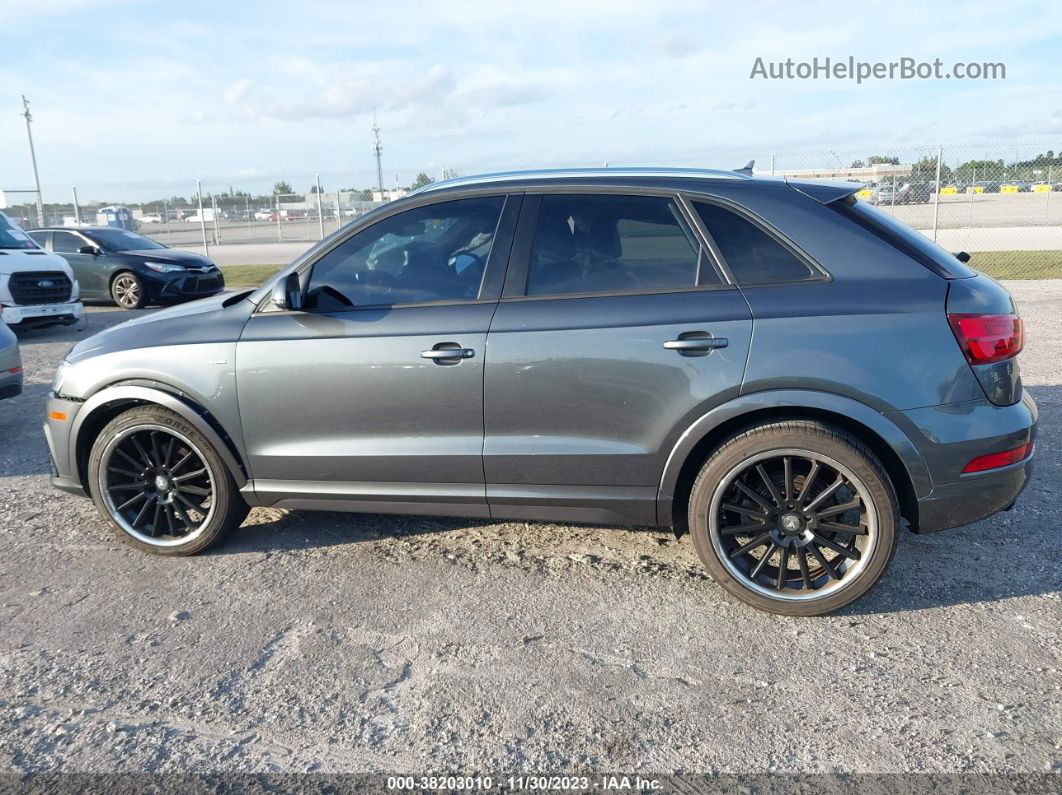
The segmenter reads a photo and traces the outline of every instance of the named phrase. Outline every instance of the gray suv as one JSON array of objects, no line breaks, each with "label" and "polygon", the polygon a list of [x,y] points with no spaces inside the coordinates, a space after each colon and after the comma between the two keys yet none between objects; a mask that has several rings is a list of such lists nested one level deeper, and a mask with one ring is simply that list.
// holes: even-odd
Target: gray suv
[{"label": "gray suv", "polygon": [[321,242],[261,289],[204,300],[130,321],[76,344],[56,374],[45,426],[59,489],[90,496],[121,537],[144,551],[176,556],[201,552],[241,523],[250,506],[659,526],[689,534],[708,571],[726,590],[758,608],[794,616],[826,613],[862,595],[883,574],[903,526],[922,534],[976,521],[1012,505],[1030,476],[1037,410],[1018,377],[1023,327],[1008,292],[898,221],[851,196],[859,186],[804,183],[716,171],[602,169],[514,173],[437,183],[358,219]]}]

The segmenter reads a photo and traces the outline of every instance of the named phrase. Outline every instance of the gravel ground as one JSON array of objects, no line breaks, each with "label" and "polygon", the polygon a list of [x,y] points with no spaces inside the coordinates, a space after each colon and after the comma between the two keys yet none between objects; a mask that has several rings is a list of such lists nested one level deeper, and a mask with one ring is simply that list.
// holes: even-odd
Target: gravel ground
[{"label": "gravel ground", "polygon": [[1041,407],[1037,474],[1015,510],[965,528],[924,537],[906,535],[884,580],[862,601],[826,618],[789,619],[758,613],[735,602],[706,577],[687,539],[659,531],[446,519],[254,510],[244,528],[220,549],[199,558],[172,560],[144,556],[117,541],[88,502],[50,489],[39,415],[51,373],[71,342],[129,315],[93,308],[86,332],[43,330],[21,334],[28,387],[23,395],[0,406],[0,771],[531,771],[592,770],[737,772],[1062,771],[1060,490],[1062,463],[1062,281],[1008,284],[1019,299],[1031,340],[1022,361],[1026,382]]}]

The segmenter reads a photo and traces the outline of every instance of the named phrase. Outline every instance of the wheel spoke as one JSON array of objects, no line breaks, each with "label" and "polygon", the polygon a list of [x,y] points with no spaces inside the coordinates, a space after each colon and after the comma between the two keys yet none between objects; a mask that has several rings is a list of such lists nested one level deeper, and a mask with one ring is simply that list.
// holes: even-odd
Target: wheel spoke
[{"label": "wheel spoke", "polygon": [[803,583],[806,589],[813,590],[813,584],[809,573],[806,550],[802,548],[799,548],[797,558]]},{"label": "wheel spoke", "polygon": [[190,500],[181,493],[179,492],[174,492],[174,498],[180,501],[190,509],[203,513],[203,508]]},{"label": "wheel spoke", "polygon": [[138,490],[142,489],[146,484],[142,481],[138,481],[136,482],[123,484],[119,484],[107,487],[108,492]]},{"label": "wheel spoke", "polygon": [[769,559],[773,554],[777,546],[773,541],[766,551],[749,574],[751,579],[755,580],[765,566]]},{"label": "wheel spoke", "polygon": [[149,468],[153,467],[154,465],[152,460],[146,451],[138,438],[135,435],[130,437],[130,439],[137,452]]},{"label": "wheel spoke", "polygon": [[757,464],[755,469],[767,488],[768,492],[778,508],[786,508],[785,503],[781,495],[778,491],[773,481],[768,475],[762,464]]},{"label": "wheel spoke", "polygon": [[731,559],[737,558],[755,548],[765,543],[771,538],[771,531],[767,531],[755,537],[749,542],[729,553]]},{"label": "wheel spoke", "polygon": [[775,509],[768,503],[762,497],[739,480],[735,480],[734,485],[743,493],[763,508],[766,512],[770,513]]},{"label": "wheel spoke", "polygon": [[833,494],[845,484],[843,477],[839,476],[835,481],[812,500],[812,502],[807,504],[804,509],[808,511],[812,511],[820,504]]},{"label": "wheel spoke", "polygon": [[147,499],[132,522],[131,525],[135,528],[146,515],[148,510],[156,501],[153,499]]},{"label": "wheel spoke", "polygon": [[767,526],[765,522],[758,522],[760,523],[747,524],[725,527],[720,530],[720,535],[733,535],[746,534],[751,531],[762,530]]},{"label": "wheel spoke", "polygon": [[857,498],[847,503],[832,506],[823,509],[816,512],[819,519],[844,513],[862,506],[861,499]]},{"label": "wheel spoke", "polygon": [[861,524],[856,526],[833,522],[820,522],[817,528],[834,532],[841,532],[856,535],[866,535],[868,532],[866,526]]},{"label": "wheel spoke", "polygon": [[120,455],[134,467],[138,469],[143,469],[143,462],[139,462],[119,447],[115,449],[115,452]]},{"label": "wheel spoke", "polygon": [[208,469],[204,468],[176,477],[172,479],[174,483],[178,483],[206,474]]},{"label": "wheel spoke", "polygon": [[194,451],[190,451],[181,458],[179,462],[170,468],[170,472],[172,473],[180,470],[183,465],[195,455]]},{"label": "wheel spoke", "polygon": [[818,562],[831,577],[836,580],[840,580],[842,575],[828,562],[820,550],[813,544],[809,544],[807,548],[816,559]]},{"label": "wheel spoke", "polygon": [[169,440],[166,453],[163,459],[163,465],[168,467],[173,458],[176,442],[176,438],[171,436]]},{"label": "wheel spoke", "polygon": [[210,495],[210,490],[205,488],[183,484],[179,488],[179,493],[190,493],[205,497]]},{"label": "wheel spoke", "polygon": [[788,563],[790,552],[788,546],[783,546],[781,549],[779,566],[776,581],[776,585],[779,590],[785,589],[788,576]]},{"label": "wheel spoke", "polygon": [[793,500],[794,488],[792,468],[792,458],[788,456],[783,457],[784,475],[784,484],[785,500],[787,504]]},{"label": "wheel spoke", "polygon": [[808,473],[805,478],[801,491],[796,501],[797,506],[803,505],[818,474],[820,466],[818,460],[812,460],[811,466]]},{"label": "wheel spoke", "polygon": [[110,465],[106,468],[110,472],[114,472],[131,478],[137,480],[141,480],[141,473],[125,469],[117,466]]},{"label": "wheel spoke", "polygon": [[858,550],[851,550],[817,533],[811,533],[817,542],[827,547],[852,560],[858,561],[860,558],[860,554]]},{"label": "wheel spoke", "polygon": [[171,505],[178,518],[183,522],[187,530],[191,530],[195,528],[196,525],[182,507],[175,501]]},{"label": "wheel spoke", "polygon": [[119,512],[129,507],[139,500],[147,497],[143,491],[138,491],[138,493],[114,509]]},{"label": "wheel spoke", "polygon": [[154,431],[149,433],[149,437],[151,445],[151,449],[154,456],[153,461],[158,462],[159,466],[165,462],[158,442],[158,433]]},{"label": "wheel spoke", "polygon": [[163,504],[156,498],[155,505],[155,509],[151,527],[151,533],[152,537],[156,537],[158,535],[160,528],[160,520]]},{"label": "wheel spoke", "polygon": [[766,521],[768,514],[755,510],[730,503],[723,503],[721,507],[723,510],[730,511],[744,515],[754,517],[762,517],[763,520]]}]

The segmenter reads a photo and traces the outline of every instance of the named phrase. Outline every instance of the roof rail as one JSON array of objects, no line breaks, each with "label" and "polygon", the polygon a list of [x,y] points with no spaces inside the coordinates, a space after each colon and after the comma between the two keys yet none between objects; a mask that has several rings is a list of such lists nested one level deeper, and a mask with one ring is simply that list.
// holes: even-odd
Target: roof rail
[{"label": "roof rail", "polygon": [[752,175],[726,170],[714,169],[633,167],[597,167],[593,168],[568,168],[527,170],[489,173],[454,178],[431,183],[414,191],[409,195],[414,195],[440,189],[480,183],[490,183],[534,179],[557,179],[587,177],[678,177],[701,178],[750,179]]}]

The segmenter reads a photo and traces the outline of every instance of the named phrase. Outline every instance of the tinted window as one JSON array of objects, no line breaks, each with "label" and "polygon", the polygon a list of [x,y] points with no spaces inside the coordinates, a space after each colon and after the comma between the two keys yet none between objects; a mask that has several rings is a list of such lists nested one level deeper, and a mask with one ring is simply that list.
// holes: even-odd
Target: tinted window
[{"label": "tinted window", "polygon": [[307,308],[322,311],[337,311],[355,306],[386,305],[444,300],[471,300],[477,297],[503,203],[503,196],[443,202],[403,212],[380,221],[341,244],[314,265],[307,294]]},{"label": "tinted window", "polygon": [[[672,200],[659,197],[573,195],[554,195],[542,197],[528,275],[527,295],[540,295],[626,291],[647,291],[696,286],[700,246]],[[707,265],[701,279],[715,282],[715,272]]]},{"label": "tinted window", "polygon": [[130,231],[115,228],[103,230],[93,230],[85,234],[105,250],[115,252],[163,249],[165,246],[141,235]]},{"label": "tinted window", "polygon": [[23,230],[12,222],[2,213],[0,213],[0,249],[36,249],[37,245]]},{"label": "tinted window", "polygon": [[28,234],[38,246],[45,249],[48,232],[38,230],[29,232]]},{"label": "tinted window", "polygon": [[764,284],[805,280],[816,276],[812,269],[784,246],[756,225],[732,212],[719,206],[705,203],[695,203],[696,209],[716,243],[739,284]]},{"label": "tinted window", "polygon": [[57,253],[77,253],[80,248],[88,245],[83,239],[76,235],[68,232],[57,231],[53,232],[52,243],[53,251]]}]

